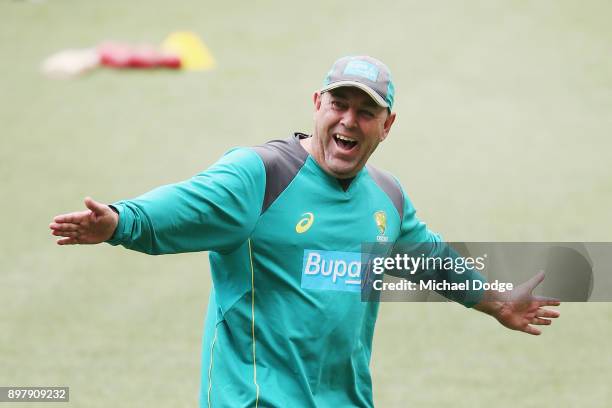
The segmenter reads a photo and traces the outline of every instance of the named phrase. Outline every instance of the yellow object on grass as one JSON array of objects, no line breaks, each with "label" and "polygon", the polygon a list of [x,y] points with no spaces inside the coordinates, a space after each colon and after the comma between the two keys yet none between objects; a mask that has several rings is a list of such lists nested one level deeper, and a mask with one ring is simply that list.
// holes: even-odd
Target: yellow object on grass
[{"label": "yellow object on grass", "polygon": [[209,70],[214,68],[216,64],[215,60],[208,48],[200,38],[195,33],[189,32],[174,32],[167,37],[162,44],[162,49],[166,51],[178,54],[181,61],[181,68],[188,70]]}]

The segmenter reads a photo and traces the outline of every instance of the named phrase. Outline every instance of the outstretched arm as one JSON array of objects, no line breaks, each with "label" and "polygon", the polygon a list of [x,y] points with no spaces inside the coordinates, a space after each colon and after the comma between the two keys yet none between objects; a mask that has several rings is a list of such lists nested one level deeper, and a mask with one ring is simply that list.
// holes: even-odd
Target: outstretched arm
[{"label": "outstretched arm", "polygon": [[131,200],[123,200],[112,204],[112,208],[103,204],[87,201],[88,211],[72,213],[56,217],[51,225],[54,235],[63,236],[59,244],[92,244],[106,241],[112,245],[121,245],[128,249],[150,254],[164,254],[213,250],[218,251],[231,251],[244,243],[254,228],[260,215],[265,189],[265,168],[259,156],[250,149],[234,149],[205,171],[185,181],[159,187]]},{"label": "outstretched arm", "polygon": [[509,292],[505,293],[494,291],[486,291],[482,300],[473,308],[495,317],[501,324],[510,329],[524,332],[533,335],[541,335],[541,330],[536,327],[538,325],[549,325],[553,322],[549,319],[560,317],[559,311],[543,308],[546,306],[560,306],[560,301],[556,299],[538,296],[534,296],[532,292],[545,278],[544,272],[540,272],[530,279]]},{"label": "outstretched arm", "polygon": [[49,225],[53,235],[63,237],[56,242],[60,245],[89,244],[96,244],[101,243],[111,238],[118,224],[119,215],[107,205],[97,202],[88,196],[84,202],[88,210],[64,214],[54,217],[53,222]]}]

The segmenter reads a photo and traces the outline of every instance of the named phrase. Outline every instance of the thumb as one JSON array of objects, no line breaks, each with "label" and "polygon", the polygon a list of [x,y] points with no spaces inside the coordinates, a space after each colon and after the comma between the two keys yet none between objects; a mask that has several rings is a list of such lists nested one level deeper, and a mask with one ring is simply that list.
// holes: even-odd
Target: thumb
[{"label": "thumb", "polygon": [[107,210],[107,206],[101,203],[99,203],[94,200],[90,197],[86,197],[84,201],[85,205],[89,209],[95,214],[99,216],[100,216],[105,214]]},{"label": "thumb", "polygon": [[542,270],[539,272],[531,278],[526,282],[526,286],[531,290],[532,290],[536,287],[544,280],[545,276],[545,272]]}]

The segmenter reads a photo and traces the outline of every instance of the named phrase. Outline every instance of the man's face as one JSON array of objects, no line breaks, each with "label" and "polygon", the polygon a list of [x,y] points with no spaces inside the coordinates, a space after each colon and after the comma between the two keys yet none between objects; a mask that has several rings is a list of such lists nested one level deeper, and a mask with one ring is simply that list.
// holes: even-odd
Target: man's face
[{"label": "man's face", "polygon": [[311,145],[311,154],[321,167],[328,173],[337,178],[350,178],[355,176],[363,167],[380,142],[386,138],[395,119],[395,113],[388,114],[387,108],[381,107],[365,92],[355,87],[341,87],[322,94],[318,92],[314,94],[315,115],[314,113],[315,127]]}]

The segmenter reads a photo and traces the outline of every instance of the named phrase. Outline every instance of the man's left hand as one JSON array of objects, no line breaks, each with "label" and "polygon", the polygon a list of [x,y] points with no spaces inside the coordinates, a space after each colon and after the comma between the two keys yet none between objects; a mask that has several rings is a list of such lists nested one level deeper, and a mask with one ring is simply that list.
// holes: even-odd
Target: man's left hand
[{"label": "man's left hand", "polygon": [[534,335],[541,335],[541,330],[534,326],[543,325],[549,325],[553,322],[549,319],[558,318],[561,314],[557,311],[544,308],[546,306],[559,306],[561,302],[557,299],[533,295],[532,292],[544,279],[545,275],[543,270],[531,278],[508,293],[503,293],[495,291],[486,291],[484,300],[477,304],[474,308],[495,317],[501,324],[508,328]]}]

